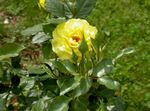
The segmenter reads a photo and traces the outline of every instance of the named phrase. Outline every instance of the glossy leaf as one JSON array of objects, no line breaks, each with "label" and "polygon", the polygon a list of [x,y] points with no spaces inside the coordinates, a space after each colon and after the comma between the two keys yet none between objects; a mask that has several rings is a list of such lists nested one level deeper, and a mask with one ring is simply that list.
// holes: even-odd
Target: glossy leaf
[{"label": "glossy leaf", "polygon": [[68,71],[63,64],[59,61],[53,61],[52,63],[54,67],[55,68],[59,70],[59,71],[63,73],[67,73]]},{"label": "glossy leaf", "polygon": [[38,101],[32,106],[32,110],[30,111],[43,111],[45,107],[44,99],[43,101],[42,99]]},{"label": "glossy leaf", "polygon": [[31,74],[43,74],[45,71],[43,67],[39,65],[29,65],[27,69],[28,69],[28,73]]},{"label": "glossy leaf", "polygon": [[99,84],[101,84],[105,86],[109,89],[116,90],[120,89],[120,85],[119,82],[113,80],[106,76],[102,76],[104,77],[98,78],[98,80],[97,80]]},{"label": "glossy leaf", "polygon": [[49,24],[56,24],[56,25],[66,21],[66,19],[62,17],[63,18],[52,18],[47,21]]},{"label": "glossy leaf", "polygon": [[46,41],[51,38],[51,37],[47,35],[43,32],[39,32],[39,33],[35,35],[32,39],[32,42],[33,44],[38,43],[42,43]]},{"label": "glossy leaf", "polygon": [[72,104],[72,110],[75,111],[87,111],[88,110],[87,106],[88,104],[88,100],[84,97],[79,97],[77,98],[76,98],[73,100],[71,106]]},{"label": "glossy leaf", "polygon": [[62,78],[58,79],[57,83],[60,89],[60,95],[64,95],[66,93],[74,89],[79,85],[79,81],[78,81],[73,78]]},{"label": "glossy leaf", "polygon": [[18,56],[20,51],[24,49],[25,48],[21,45],[13,43],[8,43],[4,44],[1,48],[0,46],[0,60],[5,59],[11,57],[13,57]]},{"label": "glossy leaf", "polygon": [[78,97],[87,93],[89,90],[92,84],[92,82],[90,78],[88,77],[84,77],[86,78],[82,78],[80,81],[80,85],[75,89],[73,93],[74,97]]},{"label": "glossy leaf", "polygon": [[38,32],[42,32],[43,30],[43,24],[37,24],[39,25],[35,25],[26,29],[22,31],[21,32],[22,35],[25,36],[29,36],[37,34]]},{"label": "glossy leaf", "polygon": [[101,77],[106,74],[111,72],[113,67],[113,64],[111,59],[103,59],[103,60],[99,62],[96,66],[96,67],[93,68],[93,76],[97,77]]},{"label": "glossy leaf", "polygon": [[63,4],[64,2],[65,15],[66,16],[69,18],[73,18],[73,17],[75,14],[75,2],[71,2],[70,0],[64,0]]},{"label": "glossy leaf", "polygon": [[65,17],[64,12],[64,7],[63,3],[59,0],[46,0],[45,2],[46,10],[51,13],[55,16],[60,17]]},{"label": "glossy leaf", "polygon": [[45,59],[49,59],[50,55],[52,51],[52,46],[50,42],[49,41],[47,42],[42,44],[42,50],[43,56]]},{"label": "glossy leaf", "polygon": [[76,66],[71,62],[69,60],[66,60],[62,61],[62,63],[68,71],[69,72],[74,75],[76,74],[76,70],[77,70]]},{"label": "glossy leaf", "polygon": [[77,11],[75,12],[77,12],[75,16],[77,18],[84,18],[88,15],[89,15],[92,10],[94,7],[96,3],[96,0],[76,0],[76,5]]},{"label": "glossy leaf", "polygon": [[68,104],[69,103],[71,99],[69,97],[63,96],[59,96],[55,98],[54,99],[51,103],[50,103],[48,107],[48,111],[68,111],[68,107],[69,109]]}]

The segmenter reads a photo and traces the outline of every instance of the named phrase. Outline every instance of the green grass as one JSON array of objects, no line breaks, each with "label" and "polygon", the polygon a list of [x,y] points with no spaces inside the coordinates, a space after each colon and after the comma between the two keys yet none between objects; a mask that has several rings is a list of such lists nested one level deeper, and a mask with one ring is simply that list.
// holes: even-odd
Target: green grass
[{"label": "green grass", "polygon": [[148,95],[150,91],[150,57],[150,10],[149,12],[150,6],[150,0],[103,0],[98,0],[97,3],[96,7],[93,11],[88,19],[92,24],[96,25],[99,30],[102,30],[103,33],[109,32],[111,36],[102,36],[103,38],[108,39],[109,39],[104,55],[107,57],[115,57],[119,51],[120,50],[127,47],[134,47],[135,49],[135,53],[121,58],[117,63],[115,69],[113,73],[113,77],[120,81],[120,82],[122,86],[121,96],[128,102],[129,108],[128,106],[128,111],[148,111],[148,106],[147,108],[148,104],[150,109],[150,103],[147,102],[150,101],[150,98],[146,98],[146,95]]},{"label": "green grass", "polygon": [[[108,42],[104,51],[105,57],[115,57],[118,53],[118,52],[124,48],[131,47],[135,47],[135,53],[127,56],[122,57],[117,63],[112,74],[113,79],[114,78],[120,82],[122,86],[120,95],[128,104],[128,111],[149,111],[150,105],[149,100],[150,102],[150,43],[150,0],[98,0],[95,8],[87,19],[90,23],[96,26],[102,33],[101,37],[103,38],[102,45],[107,40]],[[0,37],[4,40],[2,41],[14,40],[14,38],[20,38],[19,32],[27,27],[31,26],[45,20],[47,14],[46,14],[38,8],[37,0],[11,0],[5,1],[7,0],[1,0],[0,3],[4,4],[0,6],[0,13],[4,13],[5,16],[0,16],[0,21],[1,25],[6,16],[17,17],[16,25],[11,24],[2,26],[5,28],[0,28],[3,33]],[[106,33],[111,33],[109,34]]]}]

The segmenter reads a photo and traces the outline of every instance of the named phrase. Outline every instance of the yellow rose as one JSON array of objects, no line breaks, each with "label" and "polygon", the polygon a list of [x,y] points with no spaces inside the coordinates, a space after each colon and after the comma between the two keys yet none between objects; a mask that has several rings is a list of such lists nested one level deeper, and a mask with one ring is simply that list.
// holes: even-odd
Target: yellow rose
[{"label": "yellow rose", "polygon": [[45,0],[39,0],[39,6],[45,9]]},{"label": "yellow rose", "polygon": [[89,51],[91,51],[92,47],[91,38],[93,38],[94,39],[97,33],[97,31],[96,27],[91,26],[86,20],[80,19],[71,19],[66,22],[59,24],[53,32],[52,47],[53,51],[57,54],[59,58],[63,60],[64,59],[71,59],[73,51],[75,52],[79,59],[83,56],[82,55],[80,51],[79,52],[79,47],[83,38],[84,37],[87,43]]}]

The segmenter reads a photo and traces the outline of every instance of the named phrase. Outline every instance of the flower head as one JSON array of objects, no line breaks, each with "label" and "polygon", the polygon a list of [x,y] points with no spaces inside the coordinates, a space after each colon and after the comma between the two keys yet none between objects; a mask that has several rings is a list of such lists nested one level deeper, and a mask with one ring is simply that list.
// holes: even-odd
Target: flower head
[{"label": "flower head", "polygon": [[92,47],[91,38],[95,38],[97,31],[96,27],[91,26],[86,20],[80,19],[71,19],[66,22],[59,24],[53,32],[52,46],[53,50],[58,56],[61,59],[71,59],[73,51],[74,51],[79,58],[83,57],[82,56],[81,52],[79,51],[79,47],[81,43],[83,38],[85,38],[85,40],[87,43],[89,51],[93,48],[90,47]]},{"label": "flower head", "polygon": [[45,0],[39,0],[39,6],[45,9]]}]

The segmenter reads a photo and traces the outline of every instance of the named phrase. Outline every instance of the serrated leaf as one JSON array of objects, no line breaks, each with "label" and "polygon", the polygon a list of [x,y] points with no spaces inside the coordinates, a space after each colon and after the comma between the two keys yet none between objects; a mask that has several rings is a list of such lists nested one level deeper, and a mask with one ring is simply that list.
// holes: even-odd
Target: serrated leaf
[{"label": "serrated leaf", "polygon": [[101,77],[106,74],[111,72],[113,67],[113,64],[111,59],[103,59],[103,60],[99,62],[96,66],[96,67],[93,68],[93,76],[97,77]]},{"label": "serrated leaf", "polygon": [[13,43],[8,43],[4,44],[1,48],[0,46],[0,60],[7,58],[12,57],[18,56],[20,51],[24,49],[25,48],[21,45]]},{"label": "serrated leaf", "polygon": [[68,111],[68,107],[69,109],[68,104],[69,103],[71,99],[69,97],[63,96],[59,96],[57,97],[50,103],[48,107],[48,111]]},{"label": "serrated leaf", "polygon": [[88,77],[84,77],[86,78],[82,78],[80,81],[80,85],[75,89],[73,93],[74,97],[78,97],[87,93],[89,90],[92,84],[92,82],[90,78]]},{"label": "serrated leaf", "polygon": [[62,2],[63,1],[57,0],[46,0],[45,2],[46,10],[51,13],[55,16],[60,17],[65,17],[65,15],[64,12],[65,14],[64,10],[64,6]]},{"label": "serrated leaf", "polygon": [[51,38],[51,37],[47,35],[43,32],[41,32],[37,33],[32,39],[32,43],[34,43],[32,44],[39,43],[37,44],[42,43],[46,41]]},{"label": "serrated leaf", "polygon": [[89,14],[92,10],[94,7],[96,3],[96,0],[76,0],[76,7],[77,9],[75,17],[78,18],[85,18],[88,14],[89,16]]},{"label": "serrated leaf", "polygon": [[98,78],[97,82],[98,80],[98,83],[103,85],[107,87],[108,89],[117,90],[121,87],[120,86],[119,82],[116,81],[109,78],[110,77],[104,76],[100,78]]},{"label": "serrated leaf", "polygon": [[34,104],[33,103],[32,110],[30,111],[43,111],[45,107],[45,105],[44,100],[41,99],[38,101]]},{"label": "serrated leaf", "polygon": [[76,75],[76,71],[77,69],[75,65],[71,62],[69,60],[65,60],[61,62],[63,63],[62,64],[64,65],[68,72],[69,72],[74,75]]},{"label": "serrated leaf", "polygon": [[72,110],[75,111],[87,111],[88,109],[87,110],[88,100],[84,97],[80,97],[76,98],[73,100],[71,106],[72,104]]},{"label": "serrated leaf", "polygon": [[60,95],[63,95],[70,91],[74,89],[79,85],[79,81],[78,81],[73,78],[62,78],[58,79],[57,83],[60,89]]},{"label": "serrated leaf", "polygon": [[43,24],[37,24],[39,25],[35,25],[26,29],[22,31],[21,32],[22,35],[25,36],[29,36],[37,34],[38,32],[42,32],[43,30]]}]

